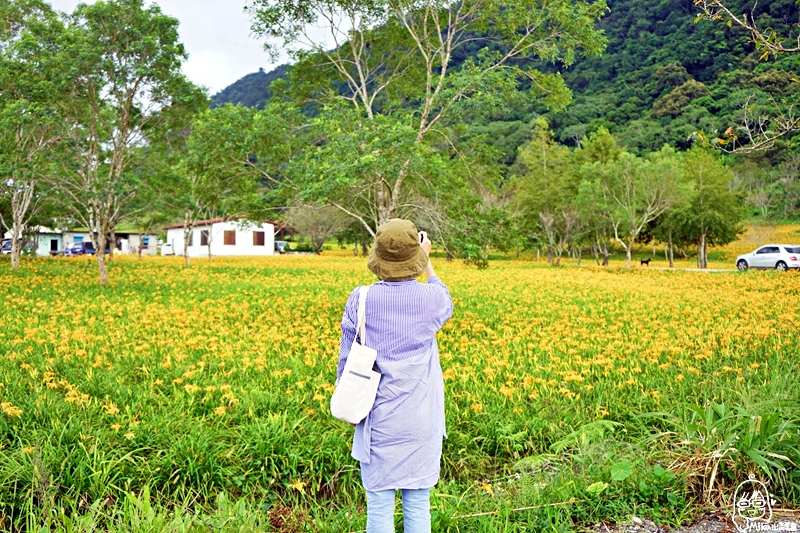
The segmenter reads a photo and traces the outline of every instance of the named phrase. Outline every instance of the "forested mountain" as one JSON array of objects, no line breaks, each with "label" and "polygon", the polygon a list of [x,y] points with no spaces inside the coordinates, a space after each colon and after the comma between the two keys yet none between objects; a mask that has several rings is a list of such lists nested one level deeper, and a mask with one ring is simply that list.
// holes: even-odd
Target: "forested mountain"
[{"label": "forested mountain", "polygon": [[[622,146],[635,153],[644,153],[657,150],[666,143],[685,150],[694,131],[723,132],[738,121],[743,105],[750,99],[756,110],[772,97],[782,97],[800,92],[798,57],[785,56],[775,60],[759,61],[759,54],[742,29],[706,21],[695,22],[698,12],[691,0],[608,0],[609,12],[599,23],[608,38],[608,50],[600,57],[581,58],[568,68],[557,65],[543,66],[552,71],[560,71],[573,93],[573,102],[566,110],[554,113],[536,104],[523,108],[508,109],[500,115],[466,117],[471,133],[484,135],[503,155],[503,163],[509,168],[515,160],[518,146],[530,139],[531,119],[544,114],[558,142],[574,146],[588,134],[603,126],[613,133]],[[286,65],[267,73],[261,71],[244,77],[213,97],[214,105],[236,101],[249,106],[262,106],[268,95],[268,83],[286,74]],[[761,28],[774,28],[780,35],[796,35],[799,9],[793,0],[773,0],[757,4],[755,14]],[[753,3],[736,1],[739,12],[750,9]],[[463,58],[454,58],[456,68]]]},{"label": "forested mountain", "polygon": [[263,68],[256,72],[246,75],[213,96],[211,106],[215,107],[223,105],[227,103],[239,103],[249,107],[255,107],[262,108],[264,104],[272,95],[269,87],[272,82],[278,79],[285,77],[287,70],[287,65],[281,65],[267,73]]}]

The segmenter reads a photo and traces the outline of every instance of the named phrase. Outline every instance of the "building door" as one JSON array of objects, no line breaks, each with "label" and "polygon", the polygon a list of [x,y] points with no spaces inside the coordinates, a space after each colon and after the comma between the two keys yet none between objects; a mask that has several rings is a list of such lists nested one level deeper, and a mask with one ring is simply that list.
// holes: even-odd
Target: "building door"
[{"label": "building door", "polygon": [[53,252],[57,252],[58,250],[58,240],[56,239],[51,239],[50,242],[50,251]]}]

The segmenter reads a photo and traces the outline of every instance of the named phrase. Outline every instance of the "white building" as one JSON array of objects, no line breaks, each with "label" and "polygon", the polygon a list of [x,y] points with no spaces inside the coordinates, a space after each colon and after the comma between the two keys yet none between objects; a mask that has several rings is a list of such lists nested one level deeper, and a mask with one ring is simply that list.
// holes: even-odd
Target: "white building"
[{"label": "white building", "polygon": [[[216,219],[198,221],[192,231],[187,253],[191,257],[198,257],[207,256],[209,252],[208,247],[210,242],[211,256],[255,256],[274,255],[274,224],[267,222],[259,224],[241,219],[228,220],[220,218]],[[162,249],[162,253],[178,255],[184,255],[184,229],[182,224],[163,228],[168,232]]]}]

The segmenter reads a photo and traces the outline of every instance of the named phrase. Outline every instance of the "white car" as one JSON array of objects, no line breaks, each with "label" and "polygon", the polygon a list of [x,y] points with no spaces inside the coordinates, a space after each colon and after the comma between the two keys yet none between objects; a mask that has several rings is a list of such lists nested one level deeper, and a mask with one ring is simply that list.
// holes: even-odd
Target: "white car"
[{"label": "white car", "polygon": [[736,265],[739,270],[746,270],[749,268],[774,269],[782,271],[792,268],[800,269],[800,245],[769,244],[761,247],[751,253],[738,256],[736,260]]}]

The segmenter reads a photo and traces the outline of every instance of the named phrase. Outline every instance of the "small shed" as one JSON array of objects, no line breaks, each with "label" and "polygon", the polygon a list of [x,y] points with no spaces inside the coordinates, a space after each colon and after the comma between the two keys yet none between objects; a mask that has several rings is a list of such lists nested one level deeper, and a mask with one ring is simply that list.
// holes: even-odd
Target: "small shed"
[{"label": "small shed", "polygon": [[[34,249],[37,256],[46,256],[57,255],[64,252],[64,234],[59,230],[41,226],[28,229],[30,230],[25,233],[35,241],[35,245]],[[9,231],[4,234],[4,238],[11,239],[11,232]]]},{"label": "small shed", "polygon": [[[275,245],[274,241],[275,227],[273,223],[265,221],[260,223],[248,221],[241,217],[233,219],[227,219],[221,218],[197,221],[192,231],[188,244],[188,256],[193,257],[208,256],[210,244],[211,256],[263,256],[274,255]],[[175,255],[184,255],[184,230],[183,225],[175,225],[163,228],[167,233],[165,244],[165,249],[171,249]]]}]

